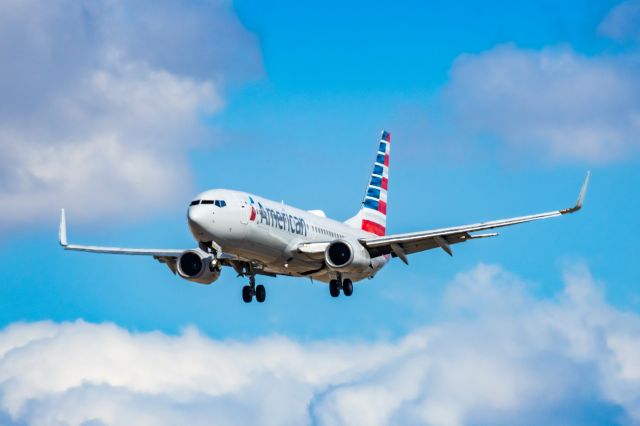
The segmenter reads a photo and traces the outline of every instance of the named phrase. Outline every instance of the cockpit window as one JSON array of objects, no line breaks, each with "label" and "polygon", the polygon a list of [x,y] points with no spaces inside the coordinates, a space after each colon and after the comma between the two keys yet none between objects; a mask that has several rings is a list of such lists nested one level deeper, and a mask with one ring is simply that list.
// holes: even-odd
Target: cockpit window
[{"label": "cockpit window", "polygon": [[190,205],[193,206],[200,204],[203,205],[214,205],[218,207],[224,207],[228,204],[223,200],[193,200]]}]

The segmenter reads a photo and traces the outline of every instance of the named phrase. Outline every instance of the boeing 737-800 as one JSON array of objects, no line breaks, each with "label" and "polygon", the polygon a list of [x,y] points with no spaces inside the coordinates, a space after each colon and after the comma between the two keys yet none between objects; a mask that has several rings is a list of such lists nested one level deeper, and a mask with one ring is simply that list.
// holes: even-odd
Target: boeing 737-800
[{"label": "boeing 737-800", "polygon": [[386,236],[386,223],[389,157],[391,141],[390,134],[383,130],[365,196],[356,215],[344,222],[329,219],[321,210],[305,211],[246,192],[223,189],[208,190],[196,196],[187,209],[188,226],[197,244],[197,248],[179,249],[135,249],[76,245],[68,244],[64,208],[61,213],[59,241],[65,250],[105,253],[152,256],[184,279],[201,284],[211,284],[219,278],[223,267],[231,267],[241,276],[249,278],[249,284],[243,287],[242,296],[245,302],[251,302],[254,297],[261,303],[266,299],[266,291],[264,285],[256,285],[255,275],[305,277],[328,283],[331,296],[336,297],[342,292],[346,297],[353,293],[353,283],[376,275],[392,257],[397,257],[408,265],[408,255],[438,247],[452,256],[452,245],[471,240],[496,236],[497,232],[480,234],[476,232],[574,213],[582,207],[589,179],[588,173],[574,207],[538,214],[461,226]]}]

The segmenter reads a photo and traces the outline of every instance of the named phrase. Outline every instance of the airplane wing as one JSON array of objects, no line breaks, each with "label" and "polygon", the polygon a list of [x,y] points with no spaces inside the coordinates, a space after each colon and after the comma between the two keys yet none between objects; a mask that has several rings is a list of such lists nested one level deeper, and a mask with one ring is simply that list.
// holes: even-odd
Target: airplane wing
[{"label": "airplane wing", "polygon": [[[78,245],[68,244],[67,236],[66,217],[65,210],[62,208],[59,232],[59,244],[66,250],[105,254],[137,255],[144,256],[150,256],[162,263],[167,265],[170,270],[175,274],[177,273],[177,260],[184,252],[193,249],[168,249],[146,248],[129,248],[96,246]],[[243,265],[247,263],[251,263],[251,260],[239,258],[238,256],[228,253],[222,251],[221,247],[212,241],[213,248],[217,251],[216,258],[224,266],[229,266],[234,268],[240,274],[244,274],[243,269]],[[254,273],[262,275],[275,276],[274,274],[266,272],[260,269],[261,265],[255,264],[256,269]]]},{"label": "airplane wing", "polygon": [[404,263],[408,264],[407,255],[413,253],[436,248],[440,248],[452,256],[450,245],[474,239],[497,236],[497,233],[481,234],[470,234],[474,232],[487,230],[555,217],[576,212],[582,208],[590,177],[590,172],[588,172],[582,187],[575,206],[566,209],[531,215],[474,224],[418,232],[360,239],[360,241],[369,252],[372,257],[388,254],[401,259]]},{"label": "airplane wing", "polygon": [[59,243],[65,250],[112,254],[141,255],[152,256],[156,258],[177,258],[187,249],[139,249],[112,247],[90,246],[68,244],[67,238],[66,219],[65,209],[61,209],[61,218],[59,232]]}]

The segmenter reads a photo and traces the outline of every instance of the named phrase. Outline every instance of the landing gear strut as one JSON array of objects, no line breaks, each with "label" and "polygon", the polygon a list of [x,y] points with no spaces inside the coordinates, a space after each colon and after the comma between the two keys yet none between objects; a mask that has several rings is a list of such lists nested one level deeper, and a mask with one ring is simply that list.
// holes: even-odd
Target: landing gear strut
[{"label": "landing gear strut", "polygon": [[264,286],[255,284],[255,275],[250,275],[250,284],[243,287],[242,292],[242,298],[245,303],[250,303],[255,295],[256,299],[259,303],[263,303],[266,299],[266,290]]},{"label": "landing gear strut", "polygon": [[331,280],[329,284],[330,294],[334,298],[339,296],[341,288],[345,296],[351,296],[353,293],[353,282],[349,279],[344,279],[343,281],[340,275],[337,280]]}]

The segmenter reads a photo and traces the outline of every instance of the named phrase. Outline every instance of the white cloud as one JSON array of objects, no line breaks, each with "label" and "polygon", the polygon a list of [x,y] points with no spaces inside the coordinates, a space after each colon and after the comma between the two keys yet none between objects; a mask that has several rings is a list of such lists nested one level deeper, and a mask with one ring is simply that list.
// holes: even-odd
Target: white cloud
[{"label": "white cloud", "polygon": [[477,54],[466,54],[459,57],[452,67],[450,81],[442,93],[442,100],[446,109],[451,112],[457,128],[475,135],[490,135],[503,143],[509,153],[544,161],[602,163],[619,160],[637,152],[640,147],[640,83],[638,63],[631,54],[612,56],[603,55],[587,56],[578,53],[566,46],[547,47],[541,50],[522,49],[512,45],[502,45]]},{"label": "white cloud", "polygon": [[497,266],[482,264],[452,280],[442,302],[446,312],[441,319],[396,341],[359,342],[341,341],[298,341],[277,335],[248,341],[210,339],[191,327],[176,337],[159,333],[133,333],[112,324],[68,323],[16,323],[0,332],[0,418],[19,423],[47,425],[70,424],[295,424],[427,424],[440,425],[473,424],[570,424],[628,422],[640,424],[640,315],[615,310],[604,301],[600,283],[595,282],[586,268],[578,265],[564,273],[565,288],[553,298],[540,300],[530,294],[527,283]]},{"label": "white cloud", "polygon": [[223,105],[221,87],[226,80],[247,77],[260,71],[260,56],[253,38],[242,28],[228,0],[186,3],[171,0],[131,2],[116,0],[47,2],[42,0],[5,1],[0,6],[0,90],[3,94],[0,105],[0,202],[3,206],[0,228],[47,218],[55,220],[57,210],[65,205],[82,219],[93,220],[123,213],[134,214],[169,204],[191,185],[187,153],[212,134],[202,123],[202,116],[218,111]]},{"label": "white cloud", "polygon": [[618,41],[635,40],[640,40],[640,0],[627,0],[618,5],[611,10],[600,24],[598,28],[599,33],[605,36]]}]

